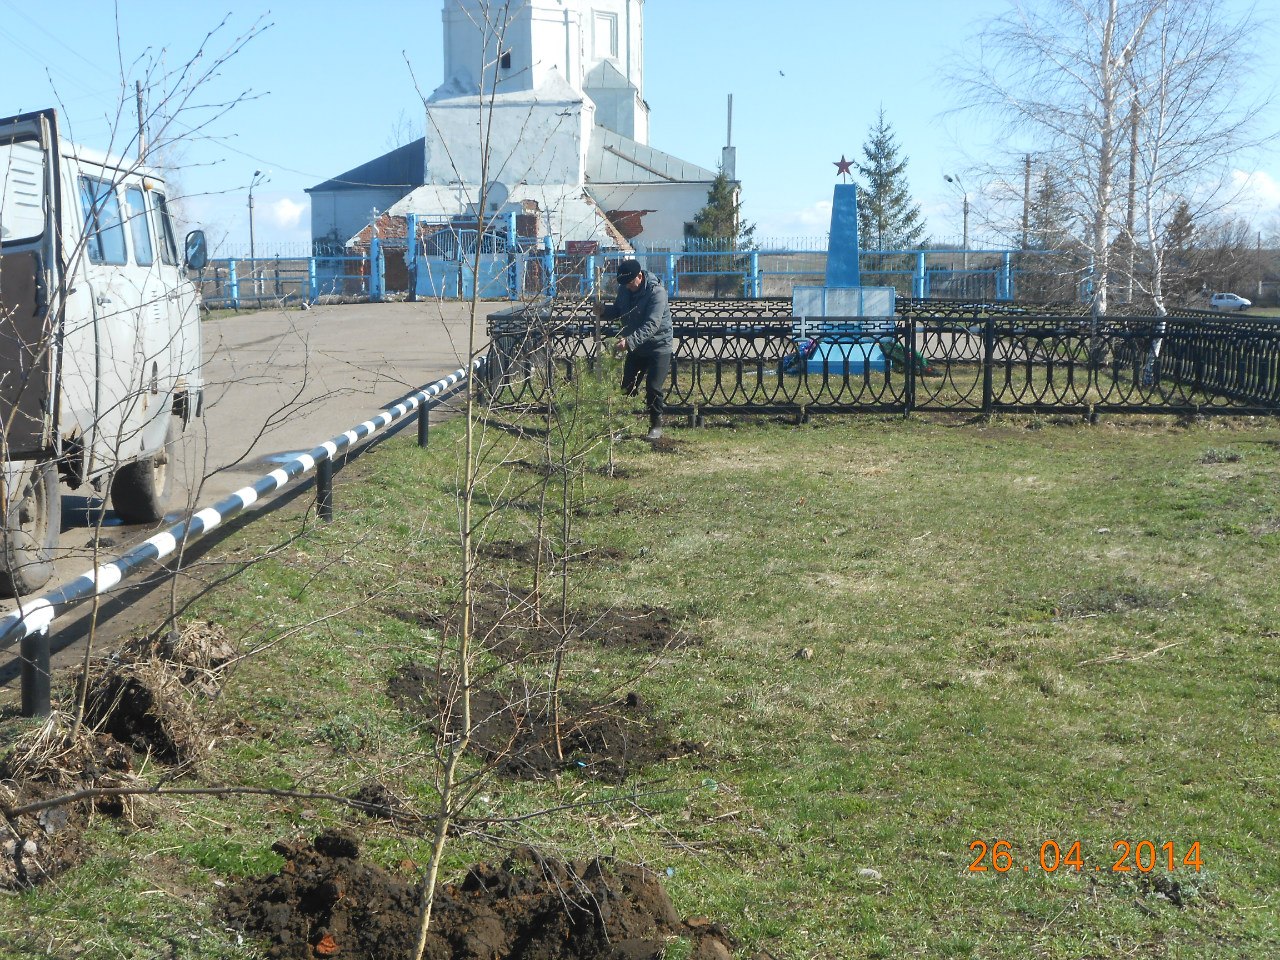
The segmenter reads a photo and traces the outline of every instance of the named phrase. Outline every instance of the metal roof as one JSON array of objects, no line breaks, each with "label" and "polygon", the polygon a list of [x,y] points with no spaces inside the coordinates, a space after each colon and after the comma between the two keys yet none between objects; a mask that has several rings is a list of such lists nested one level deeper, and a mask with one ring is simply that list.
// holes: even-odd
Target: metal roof
[{"label": "metal roof", "polygon": [[306,193],[336,191],[374,187],[401,188],[406,192],[424,184],[425,166],[425,137],[404,145],[320,184],[306,189]]},{"label": "metal roof", "polygon": [[593,130],[587,155],[586,180],[590,183],[621,183],[710,182],[715,179],[716,173],[630,139],[598,124]]}]

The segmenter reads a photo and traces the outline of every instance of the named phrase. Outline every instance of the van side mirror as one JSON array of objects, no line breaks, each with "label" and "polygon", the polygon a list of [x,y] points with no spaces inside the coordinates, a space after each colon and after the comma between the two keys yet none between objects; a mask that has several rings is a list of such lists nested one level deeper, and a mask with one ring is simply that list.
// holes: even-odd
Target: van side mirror
[{"label": "van side mirror", "polygon": [[187,268],[199,271],[204,269],[208,261],[207,241],[203,230],[193,230],[188,233],[185,239],[185,260]]}]

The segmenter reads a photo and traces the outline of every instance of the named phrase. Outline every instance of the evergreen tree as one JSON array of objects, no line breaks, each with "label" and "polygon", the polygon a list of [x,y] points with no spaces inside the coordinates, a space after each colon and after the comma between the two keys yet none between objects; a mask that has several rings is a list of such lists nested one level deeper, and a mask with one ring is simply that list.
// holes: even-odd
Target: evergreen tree
[{"label": "evergreen tree", "polygon": [[1028,250],[1037,251],[1036,255],[1020,259],[1020,277],[1018,286],[1021,298],[1042,303],[1077,300],[1079,295],[1079,285],[1088,262],[1082,242],[1072,228],[1076,225],[1068,193],[1059,171],[1050,166],[1042,171],[1031,199],[1027,242]]},{"label": "evergreen tree", "polygon": [[735,197],[735,185],[721,169],[713,182],[705,206],[695,214],[693,222],[686,227],[686,237],[695,241],[695,246],[705,249],[715,247],[725,251],[748,250],[752,248],[755,226],[741,219],[741,201]]},{"label": "evergreen tree", "polygon": [[1181,200],[1174,209],[1173,214],[1164,229],[1164,248],[1172,252],[1184,253],[1192,244],[1196,230],[1189,204],[1186,200]]},{"label": "evergreen tree", "polygon": [[1031,203],[1028,246],[1036,250],[1068,252],[1078,248],[1080,243],[1072,231],[1073,216],[1070,202],[1057,171],[1050,167],[1042,172]]},{"label": "evergreen tree", "polygon": [[899,157],[899,148],[881,107],[877,123],[870,131],[863,149],[865,162],[856,164],[865,185],[860,186],[859,207],[860,245],[865,249],[908,249],[918,246],[924,238],[925,227],[918,205],[912,202],[905,175],[908,157]]},{"label": "evergreen tree", "polygon": [[[705,205],[686,226],[686,249],[696,256],[695,271],[703,275],[701,282],[712,284],[711,291],[717,297],[741,292],[744,288],[748,259],[740,253],[753,249],[755,227],[741,218],[741,202],[736,196],[735,185],[721,169],[713,182]],[[708,257],[708,253],[719,254]]]}]

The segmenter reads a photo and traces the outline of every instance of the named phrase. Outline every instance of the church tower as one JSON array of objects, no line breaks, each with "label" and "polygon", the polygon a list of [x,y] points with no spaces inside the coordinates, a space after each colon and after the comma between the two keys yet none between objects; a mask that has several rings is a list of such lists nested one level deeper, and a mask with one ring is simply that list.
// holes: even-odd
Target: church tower
[{"label": "church tower", "polygon": [[[443,12],[444,40],[444,81],[431,100],[478,94],[514,97],[567,84],[572,90],[591,99],[596,110],[595,122],[642,144],[648,143],[648,108],[643,95],[643,0],[514,0],[509,4],[495,0],[445,0]],[[506,8],[512,11],[504,21]]]},{"label": "church tower", "polygon": [[650,242],[662,250],[679,249],[690,222],[705,203],[717,173],[649,146],[650,112],[644,97],[644,1],[638,0],[442,0],[443,81],[427,100],[424,138],[311,189],[313,237],[341,240],[367,228],[372,207],[388,218],[420,217],[459,224],[483,221],[505,230],[514,216],[523,238],[530,220],[536,223],[537,238],[610,250],[637,250]]}]

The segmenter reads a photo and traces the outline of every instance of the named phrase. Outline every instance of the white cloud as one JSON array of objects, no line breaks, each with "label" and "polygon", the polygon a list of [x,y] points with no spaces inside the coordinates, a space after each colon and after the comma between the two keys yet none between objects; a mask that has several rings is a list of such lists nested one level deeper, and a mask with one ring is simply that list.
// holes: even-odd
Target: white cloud
[{"label": "white cloud", "polygon": [[297,202],[287,197],[283,197],[270,203],[267,208],[270,222],[273,226],[283,230],[291,230],[297,228],[301,223],[303,216],[307,210],[307,204]]},{"label": "white cloud", "polygon": [[1223,211],[1226,216],[1254,222],[1263,221],[1274,217],[1280,209],[1280,182],[1267,171],[1259,170],[1250,172],[1236,169],[1231,172],[1230,181],[1231,198]]}]

